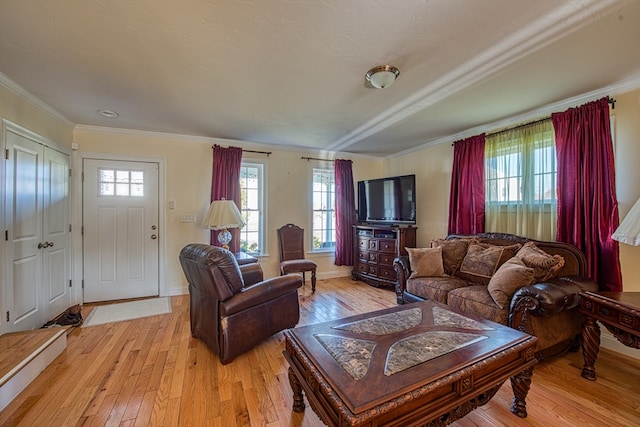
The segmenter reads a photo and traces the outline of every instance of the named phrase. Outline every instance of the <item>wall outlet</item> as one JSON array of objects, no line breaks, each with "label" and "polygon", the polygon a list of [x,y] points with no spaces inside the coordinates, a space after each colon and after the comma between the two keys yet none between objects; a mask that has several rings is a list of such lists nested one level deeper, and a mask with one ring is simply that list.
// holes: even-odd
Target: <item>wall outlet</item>
[{"label": "wall outlet", "polygon": [[196,221],[196,215],[194,214],[184,214],[180,216],[180,222],[183,223],[195,223]]}]

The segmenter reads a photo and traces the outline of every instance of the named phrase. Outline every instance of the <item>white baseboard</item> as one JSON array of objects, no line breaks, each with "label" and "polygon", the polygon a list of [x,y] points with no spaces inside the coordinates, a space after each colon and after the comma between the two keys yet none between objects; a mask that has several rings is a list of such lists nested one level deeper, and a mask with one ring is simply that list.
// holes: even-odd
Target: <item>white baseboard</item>
[{"label": "white baseboard", "polygon": [[635,359],[640,360],[640,349],[636,349],[626,346],[621,343],[607,330],[603,327],[601,327],[601,348],[605,348]]}]

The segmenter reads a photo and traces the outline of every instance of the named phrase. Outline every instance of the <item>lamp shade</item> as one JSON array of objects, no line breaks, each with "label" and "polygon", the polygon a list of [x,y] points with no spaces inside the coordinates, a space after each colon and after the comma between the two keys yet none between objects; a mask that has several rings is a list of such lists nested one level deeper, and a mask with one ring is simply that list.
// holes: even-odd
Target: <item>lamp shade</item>
[{"label": "lamp shade", "polygon": [[245,224],[241,214],[234,201],[233,200],[216,200],[211,203],[203,220],[202,227],[214,230],[221,230],[231,228],[242,228]]},{"label": "lamp shade", "polygon": [[640,198],[634,205],[622,222],[612,235],[612,239],[629,245],[638,246],[640,245]]}]

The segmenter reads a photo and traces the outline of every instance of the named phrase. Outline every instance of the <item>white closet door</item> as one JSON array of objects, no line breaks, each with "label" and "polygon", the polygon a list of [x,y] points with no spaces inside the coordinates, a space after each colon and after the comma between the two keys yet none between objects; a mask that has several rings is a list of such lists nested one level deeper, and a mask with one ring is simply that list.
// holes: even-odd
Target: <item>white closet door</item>
[{"label": "white closet door", "polygon": [[70,242],[68,229],[70,222],[69,195],[69,156],[42,145],[34,138],[9,128],[5,133],[8,155],[5,164],[5,195],[6,247],[3,291],[5,296],[5,319],[7,332],[40,328],[44,324],[68,308],[71,300],[69,290],[70,268]]},{"label": "white closet door", "polygon": [[43,220],[43,241],[47,247],[43,249],[43,298],[49,320],[62,313],[69,307],[71,299],[70,290],[70,265],[71,261],[70,246],[70,235],[69,226],[70,222],[69,189],[69,156],[54,150],[45,147],[44,153],[43,176],[43,197],[44,201]]}]

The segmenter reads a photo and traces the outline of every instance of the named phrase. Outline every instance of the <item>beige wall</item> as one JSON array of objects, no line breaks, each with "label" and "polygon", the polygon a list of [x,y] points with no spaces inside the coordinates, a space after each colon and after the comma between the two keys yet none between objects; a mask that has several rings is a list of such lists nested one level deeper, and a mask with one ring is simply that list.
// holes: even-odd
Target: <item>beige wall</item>
[{"label": "beige wall", "polygon": [[0,84],[0,118],[8,120],[25,128],[59,145],[64,148],[69,149],[73,138],[73,133],[74,125],[70,122],[61,118],[57,118],[37,107]]},{"label": "beige wall", "polygon": [[[177,260],[177,254],[184,244],[197,241],[206,242],[209,235],[195,224],[178,222],[181,214],[196,214],[200,220],[206,207],[210,190],[211,162],[211,145],[216,142],[226,146],[230,142],[159,134],[80,128],[74,132],[72,124],[30,103],[0,85],[0,117],[20,125],[64,147],[69,147],[72,141],[80,145],[74,156],[76,169],[83,153],[104,153],[114,155],[164,159],[166,170],[166,189],[164,201],[175,201],[175,209],[164,208],[166,220],[166,258],[164,262],[167,292],[175,294],[184,290],[184,279]],[[385,160],[361,156],[337,155],[354,160],[354,180],[413,173],[417,175],[418,205],[418,245],[427,245],[431,239],[445,235],[447,227],[448,201],[453,150],[450,144],[446,143],[423,149],[413,153]],[[310,177],[310,169],[315,163],[301,160],[300,156],[321,157],[320,153],[284,150],[262,147],[238,142],[233,144],[250,149],[265,149],[274,153],[269,157],[248,154],[244,157],[266,162],[267,200],[268,255],[261,260],[267,276],[277,275],[277,247],[276,228],[290,221],[307,228],[310,220],[308,184]],[[616,108],[612,112],[615,118],[617,187],[621,219],[625,216],[633,204],[640,196],[640,168],[636,167],[640,159],[640,89],[613,97],[617,100]],[[624,291],[640,291],[640,248],[621,244],[620,249]],[[333,266],[333,256],[319,255],[308,255],[319,263],[319,277],[345,276],[350,274],[350,268]],[[80,195],[72,194],[74,202],[74,223],[78,222]],[[78,279],[79,270],[76,264],[74,279]],[[77,253],[74,260],[80,259]]]},{"label": "beige wall", "polygon": [[[173,294],[184,291],[185,282],[178,260],[179,252],[185,244],[193,242],[208,242],[209,231],[200,228],[199,223],[208,206],[212,165],[212,144],[217,143],[224,146],[234,145],[251,150],[272,151],[270,156],[245,152],[243,159],[264,163],[267,188],[267,254],[260,260],[267,277],[278,275],[278,254],[276,229],[287,223],[294,223],[306,229],[305,239],[308,243],[311,217],[309,192],[312,166],[327,166],[327,162],[303,161],[300,157],[321,157],[319,153],[285,150],[269,147],[203,138],[193,138],[137,132],[126,132],[104,129],[80,128],[76,131],[74,140],[78,145],[77,156],[81,157],[87,153],[100,153],[116,155],[164,159],[166,167],[166,177],[165,206],[170,201],[175,201],[175,209],[164,208],[166,230],[165,249],[165,275],[167,292]],[[370,157],[337,154],[336,158],[347,158],[353,160],[354,181],[382,175],[383,160]],[[308,254],[307,257],[318,262],[318,278],[350,276],[351,267],[335,267],[333,254]],[[186,214],[196,214],[197,223],[180,223],[180,216]]]},{"label": "beige wall", "polygon": [[[388,174],[415,173],[417,178],[418,204],[418,245],[427,246],[432,239],[446,235],[447,229],[448,206],[453,148],[448,142],[390,159],[387,166]],[[618,101],[612,114],[615,118],[616,178],[621,220],[640,197],[640,125],[640,89],[612,97]],[[624,291],[640,291],[640,247],[634,247],[620,243],[620,256]],[[493,129],[486,129],[487,133]]]},{"label": "beige wall", "polygon": [[[617,195],[619,206],[620,221],[623,220],[633,205],[640,197],[640,89],[612,97],[617,100],[613,113],[615,125],[616,181]],[[623,290],[640,292],[640,248],[620,243],[620,258],[623,280]]]}]

